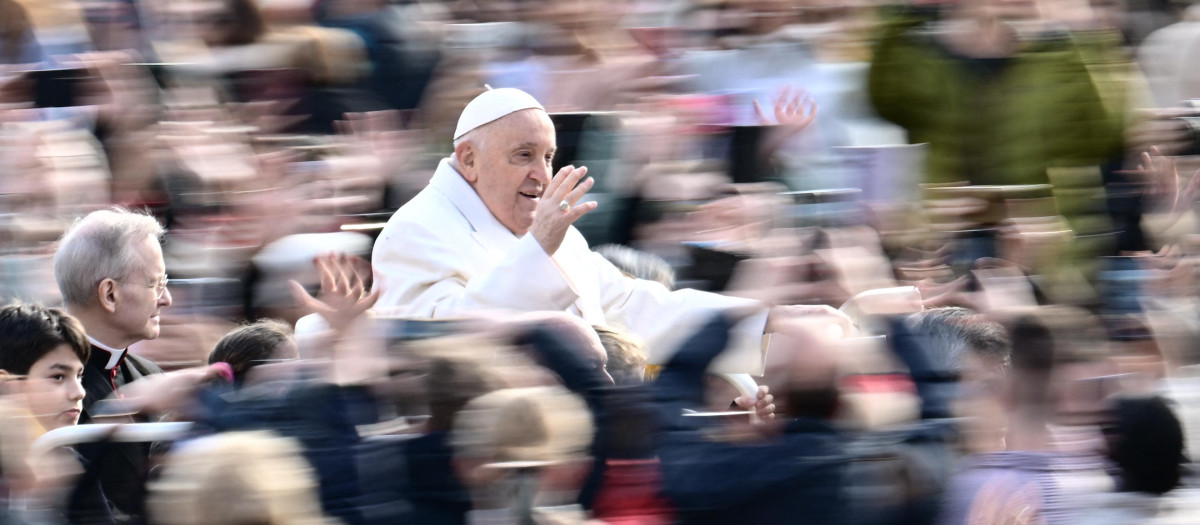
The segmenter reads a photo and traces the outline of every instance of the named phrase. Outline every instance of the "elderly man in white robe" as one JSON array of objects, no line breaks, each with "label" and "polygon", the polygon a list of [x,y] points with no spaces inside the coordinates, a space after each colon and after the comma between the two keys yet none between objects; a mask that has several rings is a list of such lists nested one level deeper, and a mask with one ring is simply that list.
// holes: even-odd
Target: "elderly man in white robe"
[{"label": "elderly man in white robe", "polygon": [[453,156],[442,160],[427,187],[394,214],[375,243],[372,261],[377,284],[383,288],[379,306],[409,317],[426,318],[461,317],[473,311],[567,311],[591,323],[621,327],[645,341],[651,363],[664,362],[696,327],[720,311],[758,309],[739,324],[731,338],[731,347],[713,367],[715,373],[761,373],[769,334],[801,318],[830,315],[830,324],[845,323],[836,311],[823,306],[760,306],[756,301],[687,289],[671,291],[656,282],[631,278],[590,250],[583,236],[571,224],[598,205],[581,200],[593,184],[585,167],[566,166],[552,177],[551,164],[556,148],[555,127],[543,107],[531,96],[515,88],[486,90],[465,107],[455,132]]}]

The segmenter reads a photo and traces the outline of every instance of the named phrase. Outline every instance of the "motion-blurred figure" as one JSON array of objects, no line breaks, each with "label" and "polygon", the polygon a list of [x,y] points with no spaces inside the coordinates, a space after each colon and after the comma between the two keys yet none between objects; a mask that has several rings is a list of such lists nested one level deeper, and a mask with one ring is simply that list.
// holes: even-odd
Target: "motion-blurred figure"
[{"label": "motion-blurred figure", "polygon": [[161,475],[149,488],[150,523],[165,525],[197,525],[217,523],[255,523],[267,525],[331,525],[338,522],[324,516],[318,503],[317,486],[312,469],[300,454],[300,447],[294,440],[280,437],[268,432],[233,432],[202,438],[182,444],[167,459]]},{"label": "motion-blurred figure", "polygon": [[507,389],[484,395],[468,403],[456,418],[452,438],[455,451],[455,466],[472,493],[473,507],[466,522],[472,525],[537,524],[582,524],[588,521],[582,511],[573,505],[582,477],[590,462],[587,452],[591,443],[593,428],[590,413],[581,399],[559,388],[543,387],[524,389]]}]

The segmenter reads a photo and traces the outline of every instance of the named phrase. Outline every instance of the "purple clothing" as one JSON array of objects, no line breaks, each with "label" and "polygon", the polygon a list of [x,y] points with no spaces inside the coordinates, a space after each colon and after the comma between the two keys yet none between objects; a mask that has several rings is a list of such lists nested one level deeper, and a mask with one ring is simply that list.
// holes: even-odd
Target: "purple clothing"
[{"label": "purple clothing", "polygon": [[1031,523],[1053,523],[1045,511],[1052,508],[1057,499],[1057,490],[1054,478],[1052,454],[1046,453],[1017,451],[1011,452],[1001,452],[980,454],[964,457],[959,472],[952,477],[945,493],[942,512],[937,523],[941,525],[956,525],[969,523],[973,508],[977,511],[984,503],[980,496],[1000,497],[1003,501],[1030,503],[1041,513],[1042,520],[1030,520]]}]

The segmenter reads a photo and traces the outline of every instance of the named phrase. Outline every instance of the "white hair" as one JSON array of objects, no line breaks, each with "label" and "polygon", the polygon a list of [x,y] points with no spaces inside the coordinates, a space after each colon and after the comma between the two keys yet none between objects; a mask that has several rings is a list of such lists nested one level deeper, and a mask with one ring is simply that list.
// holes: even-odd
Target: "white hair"
[{"label": "white hair", "polygon": [[453,141],[454,152],[453,157],[454,161],[457,166],[461,166],[461,159],[459,159],[457,151],[459,146],[463,143],[470,142],[478,149],[485,149],[486,138],[488,134],[486,130],[486,125],[471,130]]},{"label": "white hair", "polygon": [[164,231],[162,227],[151,215],[131,211],[118,207],[93,212],[75,222],[62,237],[54,258],[54,273],[64,303],[68,305],[88,306],[97,300],[96,286],[105,278],[126,279],[134,270],[134,244],[148,236],[160,241]]}]

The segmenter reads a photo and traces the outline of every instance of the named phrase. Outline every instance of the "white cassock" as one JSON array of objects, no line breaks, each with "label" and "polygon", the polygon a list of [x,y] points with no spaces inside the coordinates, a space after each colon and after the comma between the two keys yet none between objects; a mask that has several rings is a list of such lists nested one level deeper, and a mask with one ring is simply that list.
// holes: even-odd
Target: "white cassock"
[{"label": "white cassock", "polygon": [[[581,317],[591,324],[615,326],[638,336],[645,344],[651,363],[663,363],[696,328],[720,310],[755,305],[756,301],[691,290],[670,291],[659,283],[628,277],[601,256],[592,252],[581,234],[572,226],[554,257],[549,256],[532,235],[516,236],[496,219],[472,188],[444,158],[427,186],[391,217],[375,244],[372,260],[376,279],[383,291],[377,307],[415,318],[458,317],[471,310],[566,311]],[[767,313],[765,309],[737,324],[726,353],[714,365],[713,372],[760,374],[765,347],[763,333]]]}]

